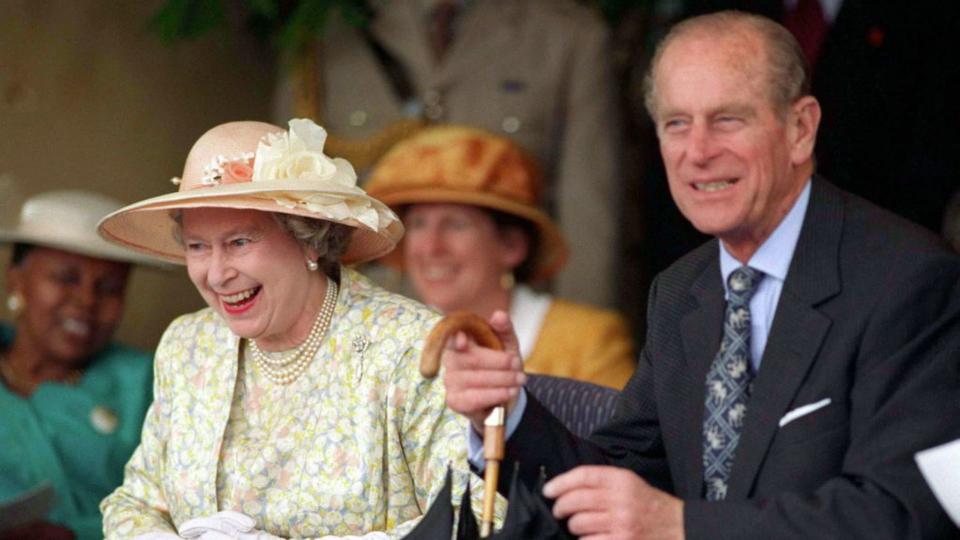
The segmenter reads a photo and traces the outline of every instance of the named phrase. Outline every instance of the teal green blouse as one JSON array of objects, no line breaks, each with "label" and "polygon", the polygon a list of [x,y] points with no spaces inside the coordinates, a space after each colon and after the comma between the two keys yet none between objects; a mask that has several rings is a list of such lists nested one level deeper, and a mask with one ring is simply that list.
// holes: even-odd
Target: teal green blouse
[{"label": "teal green blouse", "polygon": [[[102,518],[98,508],[99,502],[122,483],[124,465],[139,442],[143,419],[152,399],[152,362],[150,356],[128,347],[111,344],[94,359],[76,386],[45,382],[27,399],[0,386],[0,503],[46,482],[52,484],[57,496],[57,502],[47,519],[73,529],[79,540],[102,539]],[[7,349],[14,333],[8,326],[0,325],[0,348]]]}]

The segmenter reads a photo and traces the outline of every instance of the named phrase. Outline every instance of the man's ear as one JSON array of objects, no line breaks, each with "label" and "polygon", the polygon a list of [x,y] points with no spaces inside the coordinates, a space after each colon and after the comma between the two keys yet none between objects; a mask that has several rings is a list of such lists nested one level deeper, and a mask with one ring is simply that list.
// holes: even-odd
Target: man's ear
[{"label": "man's ear", "polygon": [[518,267],[528,257],[530,249],[530,241],[527,233],[519,227],[506,227],[500,232],[499,237],[501,246],[500,255],[501,263],[508,268],[512,269]]},{"label": "man's ear", "polygon": [[791,107],[788,120],[788,135],[790,143],[791,163],[795,166],[800,166],[812,160],[814,153],[817,132],[821,118],[821,111],[819,103],[814,97],[809,95],[799,98]]}]

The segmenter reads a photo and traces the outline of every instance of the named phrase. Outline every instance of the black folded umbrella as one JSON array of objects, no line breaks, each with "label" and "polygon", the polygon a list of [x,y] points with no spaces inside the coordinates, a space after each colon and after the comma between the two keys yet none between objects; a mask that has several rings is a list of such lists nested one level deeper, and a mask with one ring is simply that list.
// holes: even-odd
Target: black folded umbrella
[{"label": "black folded umbrella", "polygon": [[475,540],[480,538],[480,529],[475,516],[472,510],[472,502],[469,482],[464,492],[461,502],[457,527],[456,540]]},{"label": "black folded umbrella", "polygon": [[511,481],[507,513],[503,527],[487,538],[491,540],[571,540],[575,538],[566,529],[553,515],[550,506],[542,495],[542,489],[545,482],[545,474],[542,468],[539,480],[533,493],[519,479],[519,467],[516,466]]},{"label": "black folded umbrella", "polygon": [[[550,506],[541,494],[545,479],[542,472],[537,488],[533,493],[519,480],[518,469],[515,468],[510,487],[507,512],[503,527],[486,538],[490,540],[571,540],[575,538],[567,532],[564,526],[553,517]],[[445,485],[421,522],[403,539],[408,540],[440,540],[453,537],[453,511],[451,501],[451,487],[452,475],[448,469]],[[461,501],[455,540],[480,540],[479,528],[472,510],[469,485]]]}]

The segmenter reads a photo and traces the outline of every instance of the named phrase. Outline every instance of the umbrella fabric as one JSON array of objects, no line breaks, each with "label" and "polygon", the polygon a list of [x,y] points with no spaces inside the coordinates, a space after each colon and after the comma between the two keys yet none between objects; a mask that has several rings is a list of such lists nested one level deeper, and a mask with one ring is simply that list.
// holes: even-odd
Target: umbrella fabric
[{"label": "umbrella fabric", "polygon": [[472,510],[470,487],[469,482],[462,497],[459,515],[456,536],[456,540],[475,540],[480,538],[480,530],[475,516]]},{"label": "umbrella fabric", "polygon": [[569,534],[564,527],[553,515],[550,506],[541,494],[543,485],[545,481],[545,475],[542,468],[539,480],[533,493],[519,479],[519,467],[515,467],[511,481],[507,514],[502,528],[490,536],[487,540],[572,540],[576,537]]},{"label": "umbrella fabric", "polygon": [[[489,536],[486,540],[571,540],[575,539],[553,515],[550,506],[541,494],[545,478],[542,469],[538,484],[533,492],[519,480],[519,470],[517,466],[512,474],[507,512],[503,527]],[[452,474],[449,468],[444,486],[420,523],[406,536],[403,540],[439,540],[450,538],[457,540],[480,540],[479,527],[472,509],[470,489],[468,485],[461,500],[455,537],[453,531],[454,513],[451,501],[452,495]]]}]

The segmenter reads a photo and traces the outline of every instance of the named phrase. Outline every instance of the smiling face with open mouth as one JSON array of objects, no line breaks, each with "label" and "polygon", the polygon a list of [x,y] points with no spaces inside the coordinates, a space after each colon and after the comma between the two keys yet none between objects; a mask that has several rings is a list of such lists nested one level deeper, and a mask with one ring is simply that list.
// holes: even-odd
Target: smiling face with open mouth
[{"label": "smiling face with open mouth", "polygon": [[489,211],[471,205],[447,203],[413,204],[404,212],[404,222],[407,229],[404,239],[404,264],[419,295],[424,302],[446,312],[457,310],[468,310],[486,317],[495,310],[509,308],[509,293],[501,285],[501,276],[518,265],[526,255],[526,244],[515,238],[517,233],[505,233],[499,230]]},{"label": "smiling face with open mouth", "polygon": [[123,312],[124,296],[130,264],[104,260],[44,247],[34,247],[19,265],[10,268],[7,273],[8,288],[19,293],[23,297],[25,309],[17,320],[17,335],[18,347],[25,346],[45,361],[54,362],[65,368],[77,368],[108,344],[118,326]]},{"label": "smiling face with open mouth", "polygon": [[739,253],[747,257],[770,235],[795,201],[812,170],[812,143],[797,123],[798,112],[816,100],[800,100],[786,112],[775,106],[770,96],[766,61],[758,36],[734,33],[723,39],[695,35],[682,37],[668,46],[657,65],[654,87],[657,129],[671,193],[681,212],[701,232],[719,237],[736,257]]},{"label": "smiling face with open mouth", "polygon": [[199,208],[183,210],[182,234],[188,273],[193,283],[209,305],[223,316],[232,331],[240,337],[256,339],[259,348],[270,351],[292,349],[305,340],[323,301],[326,283],[319,272],[311,272],[306,267],[307,252],[270,214],[262,211],[224,208]]}]

